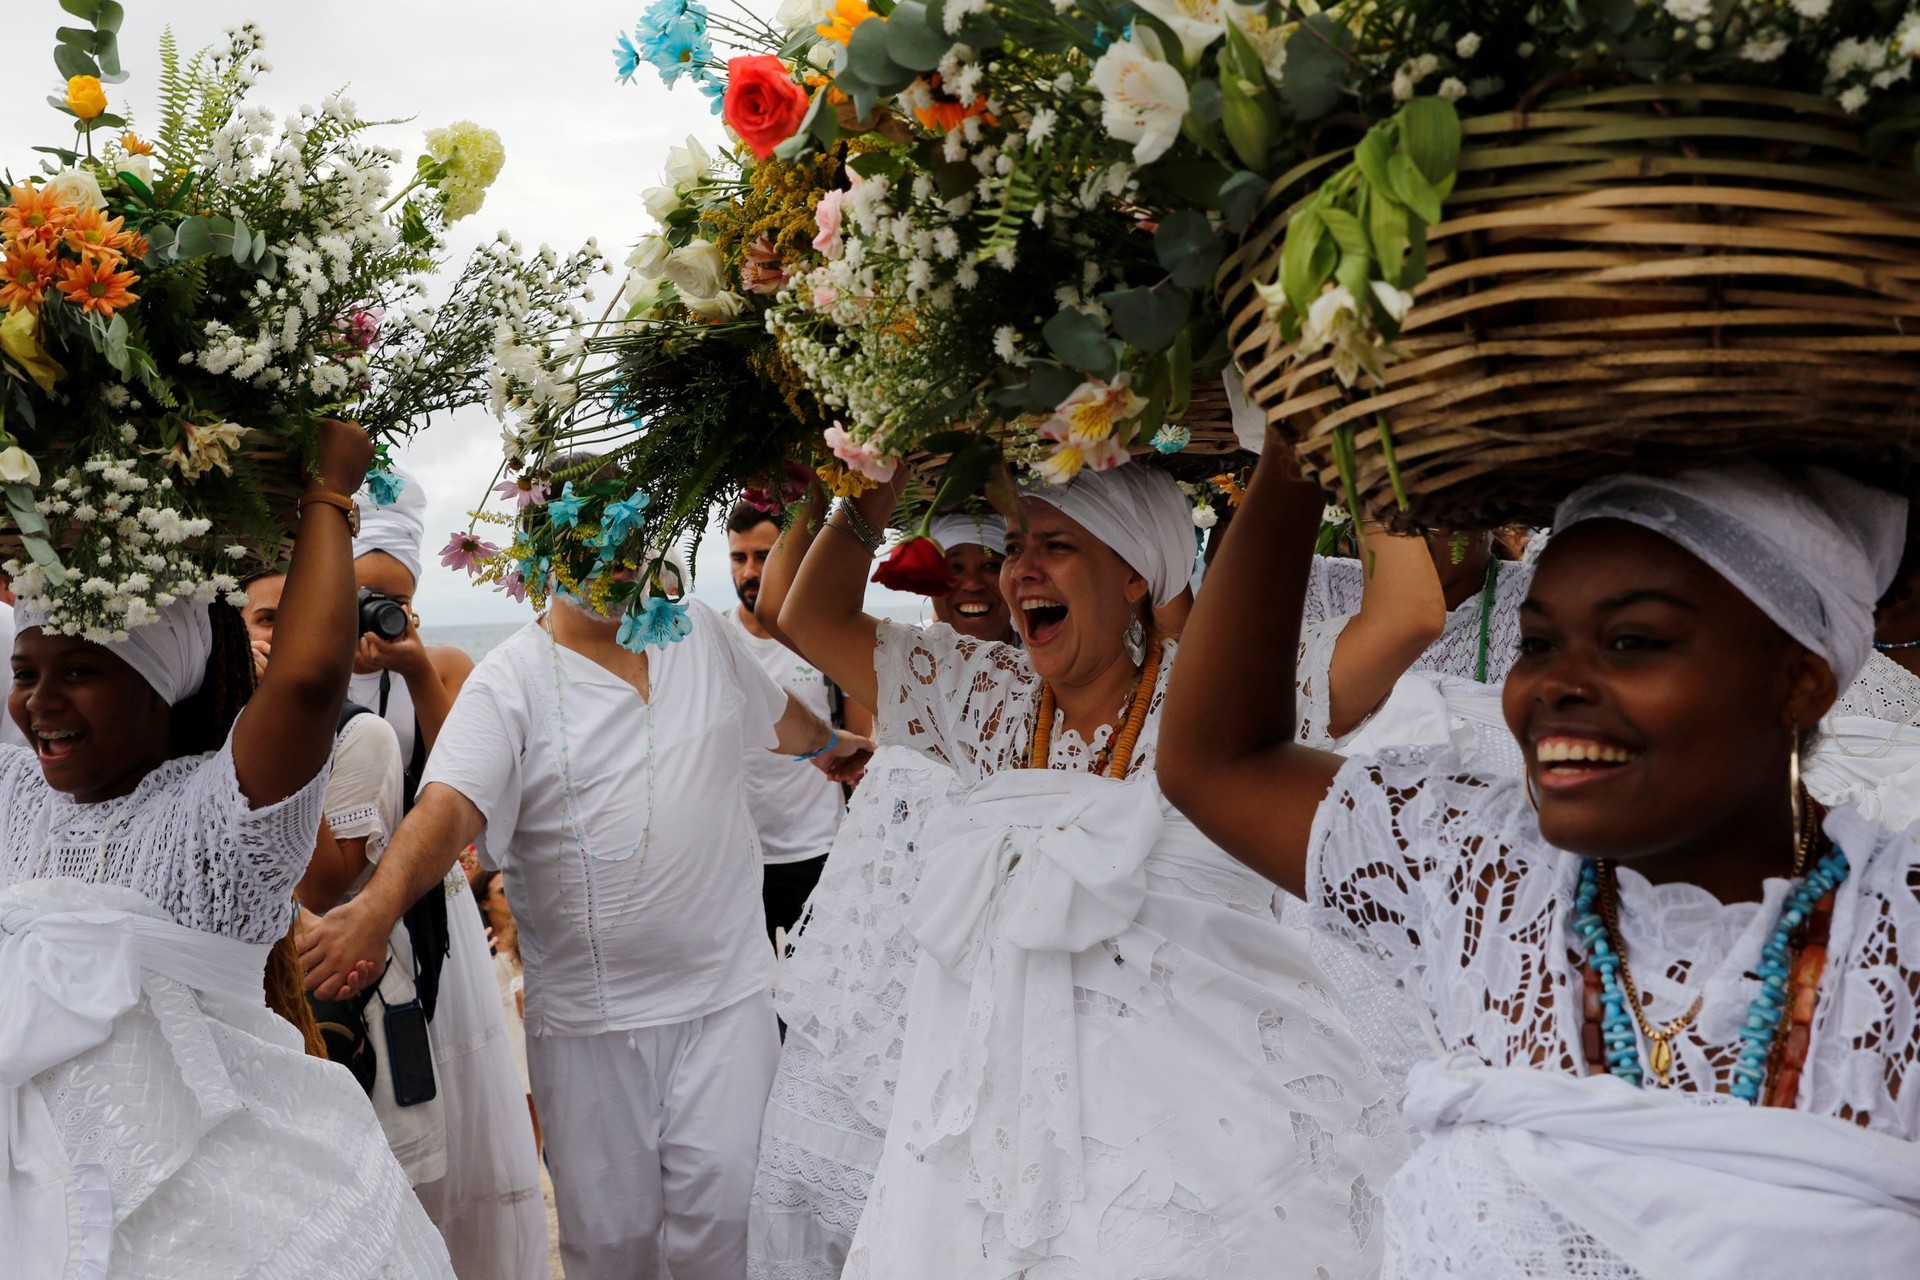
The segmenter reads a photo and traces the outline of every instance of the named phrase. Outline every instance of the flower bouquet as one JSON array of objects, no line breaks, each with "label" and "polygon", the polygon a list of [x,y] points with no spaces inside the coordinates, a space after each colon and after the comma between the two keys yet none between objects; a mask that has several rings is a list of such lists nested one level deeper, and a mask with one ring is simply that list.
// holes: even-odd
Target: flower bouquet
[{"label": "flower bouquet", "polygon": [[[61,0],[79,26],[60,28],[53,58],[66,90],[50,100],[72,128],[68,138],[41,148],[47,170],[0,183],[0,470],[15,592],[47,599],[53,628],[96,637],[122,632],[174,598],[233,592],[242,560],[277,558],[283,522],[303,484],[314,424],[321,416],[358,417],[378,440],[401,436],[431,415],[487,398],[495,345],[521,330],[546,331],[575,318],[572,297],[596,255],[528,260],[507,244],[478,253],[440,304],[427,305],[427,275],[443,261],[447,224],[476,210],[503,160],[497,136],[466,122],[431,131],[410,176],[397,181],[398,154],[374,143],[351,103],[337,96],[279,120],[248,98],[267,66],[255,27],[235,27],[223,43],[183,59],[169,32],[160,47],[157,115],[145,131],[112,106],[108,88],[124,81],[117,35],[123,7],[105,0]],[[399,482],[381,473],[374,492]]]}]

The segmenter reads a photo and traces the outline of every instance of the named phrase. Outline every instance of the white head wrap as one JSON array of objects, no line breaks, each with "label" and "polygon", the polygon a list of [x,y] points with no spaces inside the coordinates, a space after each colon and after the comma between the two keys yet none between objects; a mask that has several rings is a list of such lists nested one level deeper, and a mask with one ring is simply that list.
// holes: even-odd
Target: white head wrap
[{"label": "white head wrap", "polygon": [[1663,478],[1635,475],[1614,477],[1589,485],[1562,502],[1553,524],[1557,532],[1589,519],[1616,519],[1647,528],[1687,550],[1735,586],[1795,640],[1826,659],[1842,690],[1855,679],[1871,652],[1875,604],[1894,580],[1904,549],[1907,500],[1817,466],[1792,477],[1757,463],[1741,463]]},{"label": "white head wrap", "polygon": [[943,548],[950,549],[956,545],[973,543],[996,553],[1004,553],[1006,526],[1004,519],[995,513],[977,515],[966,512],[956,512],[934,517],[929,526],[929,535]]},{"label": "white head wrap", "polygon": [[[131,628],[126,639],[106,642],[101,646],[128,664],[172,707],[201,689],[213,641],[207,604],[183,599],[159,609],[157,619]],[[44,601],[22,599],[17,606],[17,630],[43,626],[50,615]]]},{"label": "white head wrap", "polygon": [[418,479],[396,465],[391,471],[404,482],[394,502],[384,506],[373,503],[364,489],[353,498],[360,514],[361,528],[352,545],[355,559],[377,550],[390,555],[404,566],[418,584],[422,572],[427,496]]},{"label": "white head wrap", "polygon": [[1190,505],[1170,475],[1130,462],[1106,471],[1083,470],[1065,486],[1021,486],[1022,494],[1053,506],[1088,530],[1149,582],[1153,606],[1164,606],[1188,587],[1198,549]]}]

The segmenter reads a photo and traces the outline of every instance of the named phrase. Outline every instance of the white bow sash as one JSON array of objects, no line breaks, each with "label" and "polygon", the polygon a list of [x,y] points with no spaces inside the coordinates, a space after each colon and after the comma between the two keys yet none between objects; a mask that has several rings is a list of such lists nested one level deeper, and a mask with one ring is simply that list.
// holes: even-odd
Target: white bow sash
[{"label": "white bow sash", "polygon": [[984,1207],[1003,1216],[1008,1238],[1021,1247],[1056,1234],[1083,1190],[1072,956],[1126,931],[1147,897],[1145,863],[1160,837],[1164,821],[1154,786],[1144,778],[1124,782],[1064,771],[1022,769],[999,773],[979,785],[953,814],[960,829],[930,851],[913,906],[913,930],[929,960],[968,988],[968,1012],[957,1063],[935,1098],[931,1144],[964,1139],[969,1146],[971,1191]]},{"label": "white bow sash", "polygon": [[[90,1278],[107,1276],[115,1221],[134,1206],[114,1206],[104,1168],[71,1164],[36,1076],[110,1040],[117,1020],[134,1008],[154,977],[199,990],[259,1001],[268,947],[206,934],[164,920],[120,910],[36,911],[11,904],[0,908],[0,1105],[5,1108],[8,1173],[0,1215],[9,1274]],[[186,1081],[200,1107],[202,1132],[242,1105],[215,1052],[181,1052],[211,1034],[194,1000],[188,1016],[159,1019]]]},{"label": "white bow sash", "polygon": [[1699,1280],[1703,1277],[1794,1280],[1855,1270],[1845,1259],[1883,1276],[1920,1276],[1920,1146],[1831,1117],[1786,1109],[1705,1103],[1634,1087],[1610,1076],[1578,1078],[1522,1068],[1492,1068],[1473,1060],[1423,1062],[1409,1073],[1405,1115],[1410,1131],[1438,1139],[1457,1126],[1484,1125],[1500,1128],[1503,1151],[1521,1181],[1534,1187],[1561,1213],[1650,1280]]}]

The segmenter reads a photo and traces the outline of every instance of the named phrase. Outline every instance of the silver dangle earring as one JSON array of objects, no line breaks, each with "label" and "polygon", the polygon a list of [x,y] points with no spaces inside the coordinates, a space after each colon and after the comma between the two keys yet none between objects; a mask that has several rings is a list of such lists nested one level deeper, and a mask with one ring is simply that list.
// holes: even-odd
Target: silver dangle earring
[{"label": "silver dangle earring", "polygon": [[1129,659],[1136,666],[1143,664],[1146,653],[1146,633],[1143,621],[1137,615],[1130,624],[1125,634],[1123,643]]}]

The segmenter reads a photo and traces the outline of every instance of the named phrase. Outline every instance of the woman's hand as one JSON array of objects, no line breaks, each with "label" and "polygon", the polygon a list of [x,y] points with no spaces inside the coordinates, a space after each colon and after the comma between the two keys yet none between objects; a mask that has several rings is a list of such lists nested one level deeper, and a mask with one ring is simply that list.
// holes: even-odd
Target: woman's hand
[{"label": "woman's hand", "polygon": [[837,732],[837,740],[832,748],[813,758],[811,763],[834,781],[856,786],[863,776],[865,768],[875,749],[875,744],[868,738],[842,730]]},{"label": "woman's hand", "polygon": [[315,455],[315,477],[323,490],[350,496],[362,486],[375,456],[374,444],[358,423],[323,418],[318,425]]}]

